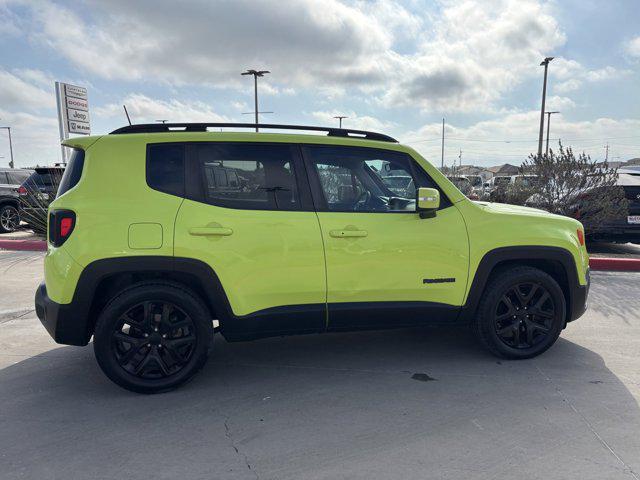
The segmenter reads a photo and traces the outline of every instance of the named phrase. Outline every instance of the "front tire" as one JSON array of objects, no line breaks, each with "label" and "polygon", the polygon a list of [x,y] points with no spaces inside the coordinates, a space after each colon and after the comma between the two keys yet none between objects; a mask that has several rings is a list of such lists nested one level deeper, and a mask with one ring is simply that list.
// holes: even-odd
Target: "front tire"
[{"label": "front tire", "polygon": [[171,283],[149,282],[135,285],[124,290],[112,299],[102,311],[97,322],[94,335],[94,350],[99,366],[110,379],[125,389],[140,393],[158,393],[171,390],[185,383],[203,367],[207,359],[213,333],[211,316],[207,308],[196,294],[181,285]]},{"label": "front tire", "polygon": [[543,271],[530,267],[515,267],[495,275],[488,284],[478,308],[474,325],[476,335],[482,344],[497,356],[512,359],[522,359],[531,358],[541,354],[553,345],[559,336],[565,324],[566,304],[562,289],[552,277]]}]

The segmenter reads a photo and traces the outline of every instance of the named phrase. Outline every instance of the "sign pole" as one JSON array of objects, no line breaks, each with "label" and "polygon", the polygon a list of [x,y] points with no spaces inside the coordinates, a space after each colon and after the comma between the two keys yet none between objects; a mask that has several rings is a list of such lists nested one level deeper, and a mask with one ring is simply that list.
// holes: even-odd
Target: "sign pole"
[{"label": "sign pole", "polygon": [[[63,93],[62,91],[63,87],[60,82],[55,81],[55,87],[58,117],[60,142],[62,142],[68,138],[65,115],[66,111],[66,106],[62,106],[63,98]],[[65,147],[61,143],[60,148],[61,148],[62,163],[66,165],[67,162],[66,157],[66,151]]]}]

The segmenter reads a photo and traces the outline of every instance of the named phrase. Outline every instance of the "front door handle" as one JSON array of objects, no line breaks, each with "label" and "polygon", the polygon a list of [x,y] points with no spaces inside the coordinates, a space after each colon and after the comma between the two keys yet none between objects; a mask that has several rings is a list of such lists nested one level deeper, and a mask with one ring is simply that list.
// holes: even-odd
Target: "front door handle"
[{"label": "front door handle", "polygon": [[361,230],[331,230],[329,233],[331,237],[337,238],[358,237],[365,237],[368,235],[367,231]]},{"label": "front door handle", "polygon": [[233,230],[229,228],[217,227],[194,227],[189,230],[189,234],[193,236],[228,236],[233,234]]}]

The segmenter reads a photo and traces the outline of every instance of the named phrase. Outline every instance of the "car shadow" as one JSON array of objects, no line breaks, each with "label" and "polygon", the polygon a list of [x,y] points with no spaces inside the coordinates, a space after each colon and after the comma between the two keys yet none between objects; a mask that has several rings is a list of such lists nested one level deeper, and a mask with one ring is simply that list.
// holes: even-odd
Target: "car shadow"
[{"label": "car shadow", "polygon": [[[463,475],[467,478],[510,478],[515,464],[522,471],[535,468],[537,478],[572,478],[572,473],[581,472],[580,478],[615,478],[634,466],[620,462],[640,458],[638,441],[630,441],[640,428],[640,408],[626,386],[608,369],[599,354],[563,338],[541,358],[525,361],[497,360],[478,347],[466,330],[442,328],[360,332],[267,339],[243,343],[227,343],[218,334],[209,363],[194,380],[177,391],[149,396],[126,392],[108,381],[97,368],[91,348],[60,347],[0,369],[0,463],[4,478],[423,478],[427,467],[435,479]],[[602,436],[621,461],[603,447],[594,432],[603,428]]]}]

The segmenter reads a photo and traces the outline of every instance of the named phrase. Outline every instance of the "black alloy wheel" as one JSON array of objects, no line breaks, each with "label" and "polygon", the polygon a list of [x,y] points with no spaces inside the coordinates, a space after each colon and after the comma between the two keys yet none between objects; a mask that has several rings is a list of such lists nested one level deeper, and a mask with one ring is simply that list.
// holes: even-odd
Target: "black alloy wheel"
[{"label": "black alloy wheel", "polygon": [[476,335],[482,344],[494,354],[503,358],[518,359],[532,358],[544,352],[555,343],[565,325],[567,310],[565,294],[556,279],[546,272],[536,268],[527,266],[514,266],[493,272],[479,303],[474,321],[472,325]]},{"label": "black alloy wheel", "polygon": [[555,315],[555,305],[551,296],[547,289],[538,283],[527,282],[514,285],[505,292],[498,302],[495,314],[495,328],[498,338],[508,346],[513,348],[522,349],[530,348],[544,341],[551,330]]},{"label": "black alloy wheel", "polygon": [[135,305],[120,316],[112,335],[112,344],[113,352],[120,366],[129,373],[143,379],[156,379],[170,376],[180,371],[188,362],[195,349],[196,344],[195,325],[189,315],[172,303],[157,301],[147,301]]},{"label": "black alloy wheel", "polygon": [[126,389],[141,393],[157,393],[169,391],[189,381],[205,364],[212,344],[213,332],[212,316],[210,310],[197,294],[182,284],[160,280],[140,283],[127,287],[111,299],[103,309],[96,323],[94,334],[94,350],[99,366],[112,381]]}]

